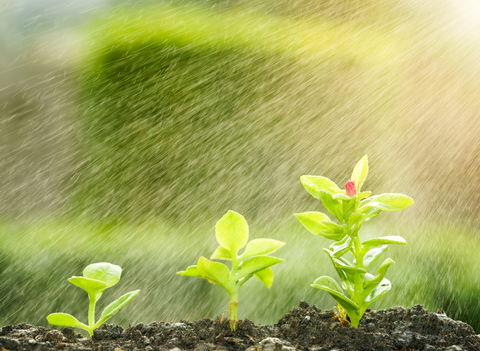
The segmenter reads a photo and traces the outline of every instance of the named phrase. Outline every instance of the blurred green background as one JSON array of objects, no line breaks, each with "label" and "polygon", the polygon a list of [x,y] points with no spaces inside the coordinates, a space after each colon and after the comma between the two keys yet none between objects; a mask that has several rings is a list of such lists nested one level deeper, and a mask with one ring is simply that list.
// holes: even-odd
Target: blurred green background
[{"label": "blurred green background", "polygon": [[[291,213],[321,209],[321,205],[304,191],[298,179],[303,174],[325,175],[343,186],[357,160],[367,152],[371,170],[364,188],[375,193],[400,192],[415,198],[415,205],[402,213],[383,214],[364,227],[363,237],[402,235],[410,245],[392,248],[387,254],[397,262],[388,273],[394,289],[371,308],[422,303],[433,312],[442,307],[448,316],[469,323],[479,332],[480,297],[476,269],[480,264],[478,226],[479,115],[480,69],[478,62],[480,30],[473,14],[480,14],[474,2],[369,0],[315,1],[186,1],[93,2],[85,17],[57,12],[63,22],[39,12],[43,23],[24,28],[14,20],[33,14],[13,8],[3,14],[6,25],[0,33],[7,39],[1,60],[0,111],[0,297],[0,325],[24,322],[47,326],[45,315],[59,310],[86,320],[87,297],[66,280],[92,262],[107,261],[124,267],[124,278],[99,301],[101,305],[134,288],[143,290],[134,302],[110,321],[120,324],[213,317],[227,309],[228,294],[204,281],[176,276],[175,272],[195,263],[200,255],[209,256],[216,247],[213,225],[229,208],[242,213],[250,224],[251,238],[270,237],[288,243],[277,254],[287,261],[275,268],[275,282],[269,291],[257,281],[244,285],[240,296],[239,317],[272,324],[302,299],[326,309],[335,306],[331,297],[308,286],[319,275],[336,275],[321,249],[330,243],[305,231]],[[20,34],[25,36],[22,47],[15,46]],[[11,29],[15,23],[24,31]]]}]

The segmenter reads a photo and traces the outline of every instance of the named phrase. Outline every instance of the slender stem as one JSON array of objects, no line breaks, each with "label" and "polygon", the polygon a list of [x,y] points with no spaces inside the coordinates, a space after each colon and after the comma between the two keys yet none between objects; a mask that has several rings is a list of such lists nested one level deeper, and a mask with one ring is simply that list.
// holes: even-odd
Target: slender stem
[{"label": "slender stem", "polygon": [[95,310],[96,298],[95,294],[89,294],[90,301],[89,303],[88,320],[89,326],[92,330],[94,328],[95,322]]},{"label": "slender stem", "polygon": [[235,287],[235,291],[230,293],[229,312],[230,318],[229,322],[231,330],[234,331],[236,330],[237,322],[238,297],[238,291],[237,280],[238,282],[237,275],[238,265],[237,256],[236,252],[232,257],[232,270],[230,276],[231,285]]},{"label": "slender stem", "polygon": [[[361,243],[357,232],[354,237],[355,253],[355,257],[356,267],[358,268],[362,268],[363,270],[363,257]],[[355,275],[355,292],[353,297],[355,302],[358,302],[356,298],[360,296],[363,291],[363,274],[358,273],[356,274]]]},{"label": "slender stem", "polygon": [[235,332],[237,324],[237,319],[238,299],[238,293],[236,292],[231,294],[230,295],[229,310],[230,318],[229,322],[231,330]]}]

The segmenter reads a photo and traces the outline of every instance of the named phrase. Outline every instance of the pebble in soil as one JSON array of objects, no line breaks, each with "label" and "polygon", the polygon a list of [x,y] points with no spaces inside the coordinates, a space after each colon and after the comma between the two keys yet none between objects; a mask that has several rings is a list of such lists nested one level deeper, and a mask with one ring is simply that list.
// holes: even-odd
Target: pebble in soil
[{"label": "pebble in soil", "polygon": [[230,332],[228,320],[217,318],[216,320],[204,319],[194,322],[183,321],[179,323],[156,322],[148,324],[139,324],[126,329],[114,324],[105,324],[95,331],[93,341],[85,338],[68,327],[60,331],[24,324],[6,326],[0,329],[0,351],[54,351],[58,350],[93,351],[185,350],[204,351],[210,350],[227,351],[327,351],[350,351],[354,350],[383,351],[397,350],[480,351],[480,336],[476,335],[472,327],[462,322],[452,320],[442,313],[430,313],[419,304],[412,308],[396,307],[384,310],[367,311],[362,319],[358,330],[349,325],[348,321],[342,319],[332,310],[323,310],[314,305],[310,306],[303,300],[298,307],[294,308],[274,325],[256,325],[248,319],[239,321],[236,332]]}]

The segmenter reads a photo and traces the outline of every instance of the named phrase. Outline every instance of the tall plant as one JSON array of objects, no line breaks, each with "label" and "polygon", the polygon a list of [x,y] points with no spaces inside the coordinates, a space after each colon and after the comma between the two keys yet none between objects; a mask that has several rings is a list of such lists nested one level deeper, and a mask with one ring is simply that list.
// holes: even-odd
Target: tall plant
[{"label": "tall plant", "polygon": [[[311,286],[328,292],[347,313],[353,326],[357,328],[362,317],[369,305],[381,298],[391,290],[391,282],[384,277],[389,267],[394,261],[388,258],[382,263],[375,274],[368,273],[368,269],[375,263],[388,248],[389,244],[406,245],[405,239],[399,236],[389,236],[370,239],[362,242],[359,236],[359,230],[365,222],[377,216],[383,211],[397,211],[405,209],[413,204],[413,200],[406,195],[394,193],[388,193],[372,196],[370,191],[360,192],[368,173],[368,159],[366,154],[355,166],[350,180],[345,184],[345,189],[341,189],[330,179],[320,176],[302,176],[301,181],[306,190],[313,196],[321,201],[328,212],[336,218],[338,222],[333,222],[327,214],[320,212],[308,212],[295,214],[298,220],[312,233],[334,241],[334,243],[324,250],[331,260],[341,281],[341,287],[332,277],[322,276],[315,280]],[[354,260],[349,261],[346,256],[350,253]],[[342,288],[348,292],[349,297],[343,293]]]}]

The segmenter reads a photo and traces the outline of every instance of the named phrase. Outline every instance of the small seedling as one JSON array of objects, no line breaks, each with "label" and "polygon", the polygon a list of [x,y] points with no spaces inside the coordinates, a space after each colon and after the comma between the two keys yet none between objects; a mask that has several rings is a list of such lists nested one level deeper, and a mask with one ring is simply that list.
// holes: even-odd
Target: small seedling
[{"label": "small seedling", "polygon": [[[268,255],[283,246],[284,243],[276,240],[268,239],[256,239],[251,241],[247,244],[249,233],[248,225],[244,217],[237,213],[229,210],[216,224],[216,238],[220,245],[210,258],[231,261],[231,272],[226,265],[215,261],[211,261],[204,257],[200,257],[196,266],[189,266],[185,271],[177,272],[178,275],[202,278],[214,284],[219,285],[225,289],[230,296],[229,311],[230,318],[229,323],[232,331],[236,330],[237,320],[238,296],[239,288],[247,281],[254,276],[269,288],[273,282],[273,272],[271,266],[284,261],[283,259],[273,257]],[[238,251],[246,245],[246,247],[242,254],[238,256]]]},{"label": "small seedling", "polygon": [[74,276],[68,279],[68,281],[84,290],[88,293],[90,300],[88,315],[88,326],[80,322],[74,317],[65,313],[54,313],[47,316],[48,322],[53,325],[68,327],[80,328],[88,331],[90,336],[93,336],[93,331],[128,304],[141,290],[136,290],[125,294],[104,309],[99,320],[95,323],[95,307],[96,303],[103,293],[105,289],[115,285],[120,279],[122,270],[119,266],[103,262],[88,265],[83,272],[83,276]]},{"label": "small seedling", "polygon": [[[321,201],[326,209],[337,218],[338,223],[331,221],[328,215],[320,212],[309,212],[294,214],[304,227],[314,234],[335,241],[329,248],[324,249],[330,258],[341,281],[342,289],[332,277],[323,276],[315,280],[311,286],[328,292],[347,313],[353,326],[357,328],[362,317],[369,305],[382,297],[391,290],[391,282],[384,277],[388,268],[394,261],[388,258],[378,267],[376,275],[366,272],[380,257],[388,248],[387,244],[406,244],[406,240],[399,236],[390,236],[371,239],[361,242],[358,233],[364,222],[369,220],[384,211],[397,211],[405,209],[413,204],[413,199],[403,194],[390,193],[372,196],[370,191],[361,192],[361,188],[368,174],[368,159],[366,154],[357,164],[354,169],[350,180],[345,184],[345,190],[340,189],[334,182],[327,178],[319,176],[302,176],[301,181],[306,190],[313,196]],[[350,252],[353,256],[353,264],[343,256]],[[348,292],[350,298],[344,295],[342,288]]]}]

